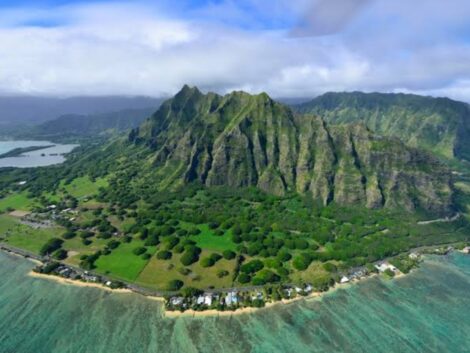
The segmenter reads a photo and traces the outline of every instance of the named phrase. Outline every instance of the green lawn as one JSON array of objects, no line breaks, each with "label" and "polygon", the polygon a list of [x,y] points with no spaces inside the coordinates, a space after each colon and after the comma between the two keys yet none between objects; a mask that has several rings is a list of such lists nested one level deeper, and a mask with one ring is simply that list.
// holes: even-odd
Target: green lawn
[{"label": "green lawn", "polygon": [[[129,243],[123,243],[117,248],[113,250],[111,254],[99,257],[95,264],[97,266],[96,271],[104,274],[108,274],[116,278],[129,281],[135,281],[138,276],[148,262],[150,260],[143,260],[141,256],[138,256],[133,253],[133,250],[138,247],[143,246],[143,241],[138,240],[134,240]],[[148,253],[153,254],[155,251],[155,247],[147,247]]]},{"label": "green lawn", "polygon": [[85,176],[86,177],[81,177],[74,179],[71,183],[66,185],[63,183],[60,185],[71,195],[79,199],[87,196],[91,196],[97,193],[100,187],[107,187],[108,183],[106,179],[100,178],[95,181],[96,182],[91,181],[89,177]]},{"label": "green lawn", "polygon": [[4,215],[0,215],[0,236],[5,238],[5,242],[13,246],[27,250],[38,254],[41,248],[50,238],[59,237],[64,231],[62,228],[58,227],[43,229],[35,229],[22,224],[16,219],[12,217]]},{"label": "green lawn", "polygon": [[217,251],[232,250],[236,250],[236,245],[231,239],[232,237],[231,230],[228,230],[224,235],[220,236],[215,235],[209,228],[207,224],[203,224],[197,226],[201,231],[200,235],[191,236],[190,239],[194,240],[200,248],[204,249]]},{"label": "green lawn", "polygon": [[21,210],[25,211],[29,210],[32,205],[34,204],[34,200],[33,200],[29,198],[28,197],[25,192],[21,192],[23,193],[18,193],[10,195],[2,199],[0,199],[0,212],[4,212],[7,208],[12,208],[16,210]]}]

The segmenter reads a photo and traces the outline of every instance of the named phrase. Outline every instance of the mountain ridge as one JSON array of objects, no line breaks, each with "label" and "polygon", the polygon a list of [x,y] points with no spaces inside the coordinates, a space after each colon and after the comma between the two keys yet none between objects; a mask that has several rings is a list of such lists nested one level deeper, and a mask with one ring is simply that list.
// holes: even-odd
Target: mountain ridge
[{"label": "mountain ridge", "polygon": [[452,209],[452,182],[449,170],[430,154],[407,146],[397,139],[377,136],[363,123],[333,126],[315,115],[296,116],[290,108],[273,100],[265,93],[253,96],[243,92],[235,92],[222,96],[213,93],[203,94],[196,88],[185,86],[175,97],[163,103],[159,110],[136,129],[129,134],[129,141],[148,150],[148,158],[151,168],[159,178],[159,185],[162,189],[174,187],[197,181],[207,186],[221,186],[238,187],[255,186],[265,191],[278,195],[294,192],[311,195],[325,205],[334,202],[341,204],[360,204],[371,208],[386,207],[400,207],[410,210],[422,209],[441,214],[449,214]]},{"label": "mountain ridge", "polygon": [[422,148],[448,159],[459,159],[470,160],[470,106],[466,103],[452,100],[448,98],[435,98],[409,94],[397,93],[328,92],[308,102],[292,106],[298,114],[315,114],[321,116],[330,124],[343,124],[362,121],[377,134],[399,138],[409,146]]}]

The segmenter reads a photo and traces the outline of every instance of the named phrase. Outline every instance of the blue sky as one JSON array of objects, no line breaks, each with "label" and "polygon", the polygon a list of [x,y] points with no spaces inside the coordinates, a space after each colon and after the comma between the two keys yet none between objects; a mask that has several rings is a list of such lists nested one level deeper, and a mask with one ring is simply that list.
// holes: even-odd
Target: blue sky
[{"label": "blue sky", "polygon": [[470,102],[470,3],[466,0],[280,0],[248,0],[60,1],[56,0],[0,1],[0,94],[68,95],[141,94],[156,96],[172,94],[186,83],[222,93],[235,89],[243,89],[254,93],[265,91],[276,97],[311,97],[327,91],[361,90],[365,91],[406,92],[445,96]]}]

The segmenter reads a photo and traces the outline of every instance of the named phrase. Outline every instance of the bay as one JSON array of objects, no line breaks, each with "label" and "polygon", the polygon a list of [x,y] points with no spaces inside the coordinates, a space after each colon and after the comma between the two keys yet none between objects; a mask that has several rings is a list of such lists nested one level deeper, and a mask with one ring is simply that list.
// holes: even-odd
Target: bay
[{"label": "bay", "polygon": [[0,168],[5,167],[15,167],[20,168],[39,167],[63,163],[65,160],[64,154],[71,152],[75,148],[79,145],[69,144],[56,144],[46,141],[0,141],[0,155],[16,148],[21,148],[35,146],[48,146],[55,145],[52,147],[46,148],[25,153],[20,156],[14,157],[0,158]]}]

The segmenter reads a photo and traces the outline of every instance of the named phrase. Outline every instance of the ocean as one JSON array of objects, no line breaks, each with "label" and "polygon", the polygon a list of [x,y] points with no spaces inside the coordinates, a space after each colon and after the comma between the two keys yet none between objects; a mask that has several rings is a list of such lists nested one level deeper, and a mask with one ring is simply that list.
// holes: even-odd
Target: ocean
[{"label": "ocean", "polygon": [[470,352],[470,256],[455,253],[445,257],[431,257],[410,275],[394,280],[384,280],[377,277],[329,293],[319,299],[308,299],[287,305],[283,304],[254,313],[223,317],[180,317],[175,319],[162,317],[162,304],[135,294],[112,293],[101,289],[59,284],[53,281],[27,276],[34,264],[20,257],[0,252],[0,353],[33,353],[99,352],[108,353],[131,352],[260,352],[400,352]]}]

